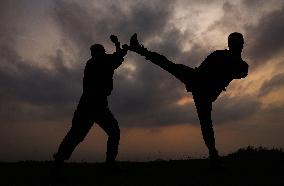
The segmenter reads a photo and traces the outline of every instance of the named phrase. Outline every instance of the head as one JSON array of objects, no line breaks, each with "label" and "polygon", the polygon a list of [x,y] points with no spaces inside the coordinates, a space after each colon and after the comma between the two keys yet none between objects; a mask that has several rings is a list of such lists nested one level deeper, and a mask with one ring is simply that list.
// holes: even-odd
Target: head
[{"label": "head", "polygon": [[106,54],[106,52],[103,46],[104,45],[99,44],[95,44],[90,47],[92,57],[97,57],[102,56]]},{"label": "head", "polygon": [[229,50],[235,53],[241,53],[243,48],[244,43],[244,39],[242,34],[237,32],[233,32],[235,33],[231,33],[228,37],[228,44]]}]

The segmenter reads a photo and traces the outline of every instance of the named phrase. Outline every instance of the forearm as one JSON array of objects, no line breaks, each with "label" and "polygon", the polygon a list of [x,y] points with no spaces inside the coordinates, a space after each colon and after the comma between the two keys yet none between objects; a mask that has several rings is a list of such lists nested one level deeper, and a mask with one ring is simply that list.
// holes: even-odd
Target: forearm
[{"label": "forearm", "polygon": [[127,49],[123,48],[121,48],[121,44],[118,39],[116,35],[111,35],[110,38],[113,43],[114,43],[116,50],[113,54],[114,57],[118,58],[122,58],[126,55],[127,51]]},{"label": "forearm", "polygon": [[116,50],[113,54],[116,58],[123,58],[127,53],[127,49],[123,48],[121,48],[120,43],[117,43],[115,44]]},{"label": "forearm", "polygon": [[127,49],[120,48],[114,52],[112,56],[113,56],[114,66],[115,69],[119,67],[123,62],[124,61],[124,57],[127,53]]},{"label": "forearm", "polygon": [[115,43],[116,52],[118,52],[122,49],[121,48],[120,42],[116,42],[118,43]]}]

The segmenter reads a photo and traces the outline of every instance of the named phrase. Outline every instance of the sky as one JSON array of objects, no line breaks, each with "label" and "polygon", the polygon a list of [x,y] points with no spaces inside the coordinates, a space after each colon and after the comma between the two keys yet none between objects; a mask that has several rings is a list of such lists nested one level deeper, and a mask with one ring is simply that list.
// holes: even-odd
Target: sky
[{"label": "sky", "polygon": [[[169,0],[116,0],[76,0],[10,0],[0,2],[0,136],[0,161],[41,160],[51,160],[61,141],[71,126],[72,117],[82,92],[82,81],[85,64],[90,57],[89,47],[95,43],[103,44],[109,54],[114,52],[114,47],[109,38],[111,34],[117,35],[121,43],[129,43],[129,39],[133,33],[137,33],[140,41],[150,50],[158,52],[174,62],[196,67],[213,51],[227,49],[227,37],[232,32],[240,32],[244,35],[245,41],[242,57],[250,65],[248,78],[233,81],[213,104],[212,116],[217,147],[222,155],[228,154],[248,145],[280,148],[284,148],[284,4],[282,0]],[[146,161],[158,159],[179,159],[207,157],[207,150],[202,139],[199,123],[191,94],[186,92],[184,85],[169,74],[133,52],[128,52],[123,65],[114,73],[114,89],[109,99],[109,105],[119,123],[121,130],[121,137],[118,160],[123,161]],[[105,157],[107,135],[95,124],[86,138],[75,150],[70,161],[85,161],[92,162],[103,161]]]}]

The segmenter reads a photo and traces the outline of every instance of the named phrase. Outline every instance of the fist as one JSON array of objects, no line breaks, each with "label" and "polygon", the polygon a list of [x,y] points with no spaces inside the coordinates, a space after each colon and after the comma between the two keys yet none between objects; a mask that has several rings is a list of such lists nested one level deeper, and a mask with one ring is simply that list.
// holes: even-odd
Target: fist
[{"label": "fist", "polygon": [[113,43],[119,43],[117,36],[113,35],[112,36],[111,34],[110,39]]},{"label": "fist", "polygon": [[248,74],[248,70],[249,66],[248,65],[245,61],[241,61],[241,63],[238,63],[235,68],[234,78],[237,79],[245,78]]},{"label": "fist", "polygon": [[129,48],[130,47],[126,44],[123,44],[122,47],[123,49],[128,50]]}]

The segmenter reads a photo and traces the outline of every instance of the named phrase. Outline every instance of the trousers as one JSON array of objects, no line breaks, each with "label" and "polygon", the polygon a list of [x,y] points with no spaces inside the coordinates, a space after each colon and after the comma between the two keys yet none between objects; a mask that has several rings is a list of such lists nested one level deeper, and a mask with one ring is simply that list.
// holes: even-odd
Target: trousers
[{"label": "trousers", "polygon": [[107,144],[106,161],[110,162],[115,161],[116,156],[117,156],[120,137],[120,131],[119,126],[117,121],[108,107],[107,100],[103,101],[102,100],[95,102],[92,101],[91,106],[89,102],[81,98],[80,102],[77,108],[74,113],[72,121],[72,125],[66,136],[64,138],[59,147],[58,152],[54,156],[55,159],[60,160],[68,160],[76,147],[80,142],[82,142],[94,123],[96,123],[105,131],[108,136]]}]

